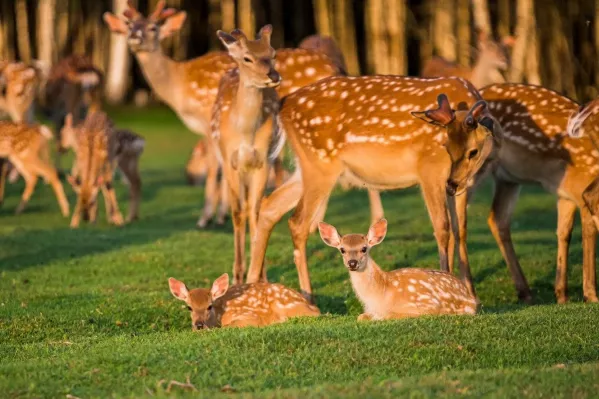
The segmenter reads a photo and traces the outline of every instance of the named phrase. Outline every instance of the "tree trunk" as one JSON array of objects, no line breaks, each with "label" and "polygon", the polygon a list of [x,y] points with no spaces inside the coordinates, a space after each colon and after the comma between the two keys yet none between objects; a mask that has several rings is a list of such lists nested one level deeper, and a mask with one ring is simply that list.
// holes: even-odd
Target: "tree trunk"
[{"label": "tree trunk", "polygon": [[349,75],[360,75],[360,67],[358,57],[356,39],[354,16],[352,4],[352,1],[342,0],[336,0],[335,5],[335,26],[340,48],[344,56]]},{"label": "tree trunk", "polygon": [[368,59],[368,68],[369,72],[379,74],[386,74],[389,70],[389,61],[387,56],[385,34],[383,23],[383,7],[382,0],[369,0],[367,4],[367,25]]},{"label": "tree trunk", "polygon": [[[124,35],[111,34],[110,47],[110,55],[105,88],[106,97],[109,102],[113,104],[121,103],[124,99],[128,90],[129,74],[130,56],[127,41],[127,37]],[[117,15],[122,15],[127,6],[127,0],[113,0],[113,12]]]},{"label": "tree trunk", "polygon": [[458,63],[466,67],[470,67],[471,62],[471,41],[470,30],[471,32],[470,19],[469,0],[458,0],[457,15],[457,25],[458,47],[459,51],[458,56]]},{"label": "tree trunk", "polygon": [[540,54],[538,43],[539,42],[535,16],[534,7],[531,8],[529,35],[529,42],[526,51],[526,81],[531,84],[541,85],[541,79],[539,73],[539,52]]},{"label": "tree trunk", "polygon": [[491,36],[492,31],[491,26],[487,0],[472,0],[475,26],[479,32],[487,34],[487,36]]},{"label": "tree trunk", "polygon": [[387,5],[386,9],[388,34],[390,39],[388,43],[389,65],[389,69],[387,73],[399,75],[403,75],[407,74],[406,39],[406,0],[387,0]]},{"label": "tree trunk", "polygon": [[56,47],[58,59],[62,58],[65,53],[67,44],[69,29],[69,13],[68,0],[57,0],[56,9],[56,13],[57,17],[56,22],[56,28],[57,38]]},{"label": "tree trunk", "polygon": [[54,20],[55,18],[56,0],[39,0],[37,12],[37,32],[38,60],[42,61],[46,67],[50,67],[55,60],[55,46],[54,48],[55,38],[54,31],[55,25]]},{"label": "tree trunk", "polygon": [[228,32],[234,29],[236,25],[235,20],[235,0],[222,0],[221,6],[222,14],[222,29]]},{"label": "tree trunk", "polygon": [[238,3],[239,10],[238,15],[239,26],[241,30],[245,33],[248,38],[253,38],[257,32],[256,33],[255,21],[255,17],[252,8],[252,0],[239,0]]},{"label": "tree trunk", "polygon": [[[314,8],[316,24],[317,30],[320,35],[327,36],[332,36],[331,20],[330,15],[328,1],[326,0],[314,0]],[[339,10],[336,11],[339,12]]]},{"label": "tree trunk", "polygon": [[511,13],[510,0],[498,0],[498,33],[500,37],[504,37],[511,34]]},{"label": "tree trunk", "polygon": [[454,32],[455,0],[440,0],[436,3],[434,17],[434,44],[437,54],[449,61],[456,61],[456,42]]},{"label": "tree trunk", "polygon": [[274,48],[279,48],[284,47],[285,42],[283,20],[283,5],[281,1],[277,0],[272,0],[274,1],[270,1],[270,14],[269,19],[273,24],[273,31],[271,39],[271,43]]},{"label": "tree trunk", "polygon": [[25,62],[30,62],[32,58],[31,45],[29,36],[28,15],[26,0],[16,0],[15,5],[15,11],[17,30],[17,41],[20,59]]},{"label": "tree trunk", "polygon": [[531,28],[531,24],[534,13],[533,0],[518,0],[517,7],[517,13],[516,40],[512,54],[512,60],[509,81],[512,82],[521,82],[524,74],[524,69],[527,46],[529,42],[529,33]]}]

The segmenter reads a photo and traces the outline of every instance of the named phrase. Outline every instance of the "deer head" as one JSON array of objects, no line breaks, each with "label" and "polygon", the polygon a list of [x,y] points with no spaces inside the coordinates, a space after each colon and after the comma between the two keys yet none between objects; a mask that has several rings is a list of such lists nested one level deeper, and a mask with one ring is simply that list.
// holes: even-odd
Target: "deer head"
[{"label": "deer head", "polygon": [[184,283],[176,279],[172,278],[168,280],[171,293],[176,298],[186,303],[187,308],[190,312],[193,330],[208,328],[218,327],[218,321],[213,304],[217,299],[222,297],[227,292],[229,285],[229,276],[225,273],[215,280],[211,289],[198,288],[189,290]]},{"label": "deer head", "polygon": [[335,227],[321,221],[318,225],[320,235],[325,244],[338,249],[342,255],[345,267],[351,272],[362,272],[366,269],[368,265],[370,249],[374,246],[380,244],[383,240],[387,231],[387,223],[386,219],[381,219],[370,227],[367,235],[357,234],[349,234],[340,236]]},{"label": "deer head", "polygon": [[239,67],[240,76],[244,78],[249,84],[259,88],[272,87],[277,87],[281,82],[281,77],[274,67],[275,59],[275,50],[271,47],[270,42],[272,31],[272,25],[265,25],[258,33],[256,40],[248,40],[244,33],[237,29],[229,33],[218,30],[217,35]]},{"label": "deer head", "polygon": [[438,108],[426,111],[412,112],[412,115],[424,120],[429,123],[446,128],[447,132],[447,138],[445,146],[452,162],[450,175],[446,184],[447,195],[459,195],[472,184],[474,177],[481,169],[484,164],[497,150],[499,141],[494,140],[501,135],[501,129],[499,125],[487,111],[487,104],[483,99],[476,102],[469,110],[465,109],[453,110],[446,95],[441,93],[438,97]]},{"label": "deer head", "polygon": [[129,46],[132,52],[154,52],[160,50],[160,41],[170,36],[181,29],[186,19],[186,12],[182,11],[178,11],[172,8],[165,8],[166,1],[162,0],[158,2],[155,10],[146,18],[129,2],[128,8],[123,14],[122,19],[109,12],[104,13],[103,17],[110,30],[114,33],[127,35]]},{"label": "deer head", "polygon": [[495,68],[501,71],[506,71],[509,67],[510,64],[507,50],[513,46],[515,42],[515,38],[512,36],[506,36],[502,38],[500,42],[497,42],[488,37],[488,34],[481,32],[478,36],[478,42],[479,58],[489,63],[491,68]]}]

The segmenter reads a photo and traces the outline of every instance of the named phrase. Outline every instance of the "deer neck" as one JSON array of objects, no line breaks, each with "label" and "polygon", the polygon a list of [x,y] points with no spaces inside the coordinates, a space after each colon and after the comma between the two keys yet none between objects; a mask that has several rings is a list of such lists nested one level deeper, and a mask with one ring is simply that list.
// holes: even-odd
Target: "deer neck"
[{"label": "deer neck", "polygon": [[385,272],[377,265],[375,261],[369,258],[366,268],[362,271],[350,272],[351,281],[356,295],[363,304],[364,304],[385,294],[386,280]]},{"label": "deer neck", "polygon": [[501,74],[498,69],[494,66],[493,61],[487,56],[483,52],[478,58],[473,68],[472,69],[470,81],[476,88],[480,88],[488,85],[493,83],[497,83],[495,77]]},{"label": "deer neck", "polygon": [[139,63],[143,74],[152,89],[158,97],[172,108],[177,109],[180,102],[180,96],[181,90],[177,89],[182,78],[181,74],[177,71],[179,63],[166,56],[161,49],[153,52],[136,52],[135,56]]},{"label": "deer neck", "polygon": [[235,100],[235,126],[237,131],[245,135],[253,135],[262,121],[262,112],[264,96],[264,89],[253,86],[246,83],[243,75],[240,75],[240,79]]}]

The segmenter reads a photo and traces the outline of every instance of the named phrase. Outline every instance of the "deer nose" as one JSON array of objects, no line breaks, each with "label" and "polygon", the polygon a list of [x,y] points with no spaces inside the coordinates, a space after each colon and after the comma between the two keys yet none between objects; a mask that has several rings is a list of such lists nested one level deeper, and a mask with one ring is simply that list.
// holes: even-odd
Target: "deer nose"
[{"label": "deer nose", "polygon": [[453,180],[449,179],[446,183],[446,193],[451,196],[455,195],[458,187],[458,183]]},{"label": "deer nose", "polygon": [[350,269],[351,270],[355,270],[357,268],[358,262],[357,260],[353,259],[348,261],[348,266]]},{"label": "deer nose", "polygon": [[281,79],[281,77],[279,73],[276,70],[272,69],[268,72],[267,77],[274,83],[279,83]]},{"label": "deer nose", "polygon": [[193,324],[193,329],[195,330],[199,330],[204,328],[205,327],[205,323],[201,321],[198,321]]}]

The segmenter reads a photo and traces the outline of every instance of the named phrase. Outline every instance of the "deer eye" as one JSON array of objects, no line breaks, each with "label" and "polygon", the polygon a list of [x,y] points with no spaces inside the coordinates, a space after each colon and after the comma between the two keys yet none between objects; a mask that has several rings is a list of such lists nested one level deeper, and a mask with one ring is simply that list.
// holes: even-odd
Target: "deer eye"
[{"label": "deer eye", "polygon": [[187,310],[192,311],[192,308],[189,306],[187,306]]},{"label": "deer eye", "polygon": [[367,247],[362,247],[361,251],[362,253],[366,253],[367,251]]},{"label": "deer eye", "polygon": [[248,57],[244,57],[244,61],[248,63],[253,63],[253,60],[252,59]]},{"label": "deer eye", "polygon": [[468,154],[468,159],[471,160],[475,157],[477,156],[478,152],[478,150],[476,149],[471,150]]},{"label": "deer eye", "polygon": [[214,305],[209,305],[207,309],[208,311],[212,310],[213,306]]},{"label": "deer eye", "polygon": [[343,254],[345,254],[345,252],[346,252],[344,248],[340,248],[340,252]]},{"label": "deer eye", "polygon": [[477,126],[477,122],[472,117],[468,117],[465,121],[465,123],[467,127],[472,129],[476,127]]}]

